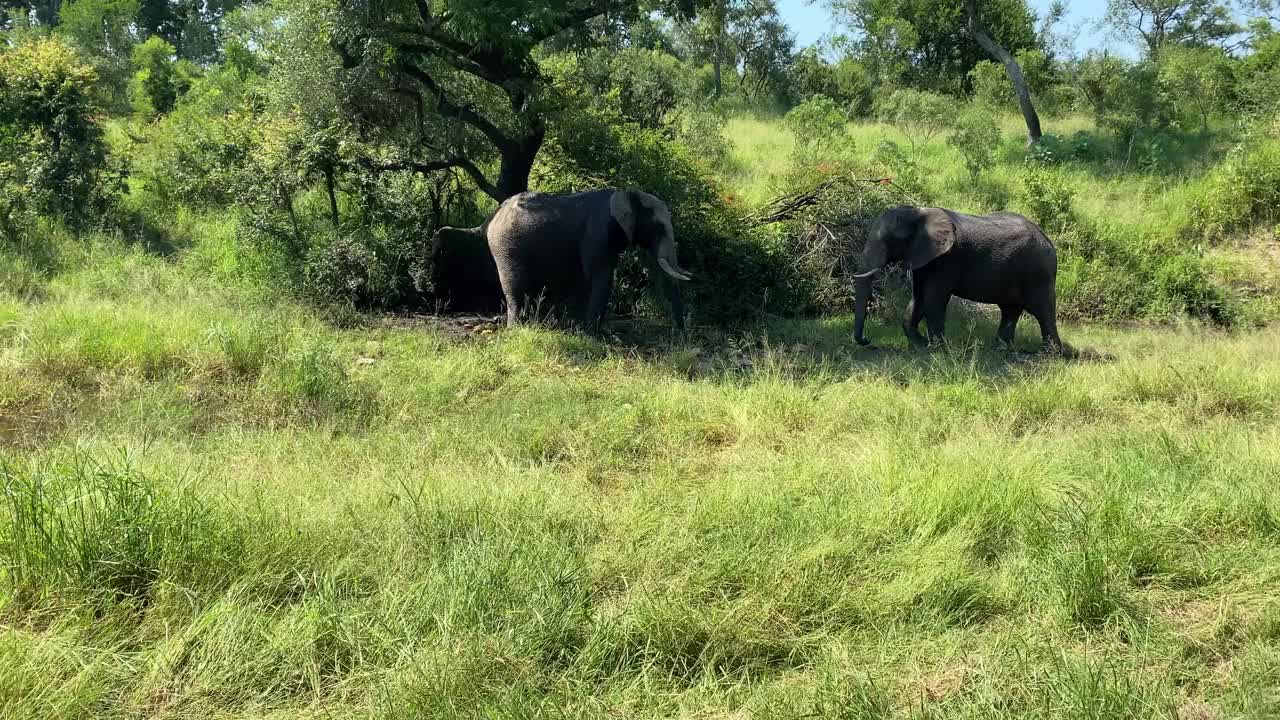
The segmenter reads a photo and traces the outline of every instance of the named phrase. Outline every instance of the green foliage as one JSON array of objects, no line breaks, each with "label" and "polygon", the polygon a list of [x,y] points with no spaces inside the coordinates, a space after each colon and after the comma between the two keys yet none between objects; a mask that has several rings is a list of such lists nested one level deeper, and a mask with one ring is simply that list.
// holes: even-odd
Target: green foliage
[{"label": "green foliage", "polygon": [[[943,0],[838,0],[831,5],[861,36],[853,46],[872,70],[872,75],[885,84],[901,83],[911,87],[937,92],[957,94],[962,90],[968,73],[980,62],[989,60],[989,56],[965,30],[964,4]],[[1033,16],[1027,4],[1021,0],[1001,0],[979,4],[980,20],[1007,50],[1014,53],[1039,46]]]},{"label": "green foliage", "polygon": [[854,148],[853,141],[847,130],[848,119],[833,99],[819,95],[810,98],[787,113],[783,121],[795,138],[796,163],[829,162],[852,153]]},{"label": "green foliage", "polygon": [[788,83],[789,99],[793,106],[818,95],[832,98],[846,114],[856,117],[867,116],[871,110],[875,81],[864,63],[852,57],[845,57],[833,64],[826,61],[813,46],[804,49],[794,58],[788,71]]},{"label": "green foliage", "polygon": [[[647,128],[661,127],[667,114],[690,95],[685,71],[680,62],[673,56],[658,50],[627,48],[618,53],[611,53],[611,69],[606,84],[597,89],[603,93],[616,93],[620,111],[624,117]],[[603,56],[597,55],[597,60],[605,60]]]},{"label": "green foliage", "polygon": [[173,46],[158,36],[152,36],[132,50],[132,61],[135,71],[131,86],[134,110],[139,117],[149,119],[157,115],[166,114],[173,110],[179,96],[189,88],[189,80],[178,72],[175,60],[176,51]]},{"label": "green foliage", "polygon": [[1194,48],[1170,47],[1160,54],[1158,78],[1165,90],[1177,99],[1175,106],[1188,124],[1198,124],[1202,135],[1207,135],[1209,131],[1209,119],[1211,115],[1225,108],[1236,82],[1226,54],[1220,48]]},{"label": "green foliage", "polygon": [[122,171],[108,156],[102,129],[95,121],[99,108],[95,93],[96,71],[82,62],[71,47],[54,36],[0,52],[0,235],[13,238],[42,214],[58,218],[77,228],[102,217],[120,190]]},{"label": "green foliage", "polygon": [[1206,237],[1215,238],[1259,224],[1265,227],[1275,227],[1280,218],[1280,140],[1265,137],[1257,140],[1243,142],[1232,149],[1221,166],[1201,182],[1191,208],[1194,226]]},{"label": "green foliage", "polygon": [[1022,205],[1026,208],[1028,217],[1032,218],[1048,232],[1060,231],[1070,225],[1074,218],[1073,204],[1074,192],[1063,180],[1061,174],[1035,163],[1028,163],[1022,172],[1019,196]]},{"label": "green foliage", "polygon": [[115,112],[122,112],[125,108],[123,101],[127,99],[130,79],[133,73],[131,59],[134,48],[138,41],[136,21],[139,10],[139,0],[76,0],[62,5],[59,11],[58,33],[74,40],[76,44],[90,59],[97,72],[104,102]]},{"label": "green foliage", "polygon": [[991,109],[978,104],[972,104],[955,120],[955,131],[948,139],[948,144],[955,148],[963,157],[966,170],[973,181],[977,181],[980,176],[994,165],[1001,137],[1001,133]]},{"label": "green foliage", "polygon": [[[1003,66],[990,60],[983,60],[975,64],[968,76],[976,100],[1003,110],[1017,109],[1017,99],[1011,82]],[[1051,87],[1054,79],[1054,67],[1049,57],[1040,49],[1029,48],[1018,51],[1015,55],[1031,93],[1038,102],[1043,100],[1045,92]]]},{"label": "green foliage", "polygon": [[923,148],[936,136],[951,125],[956,111],[957,100],[936,93],[909,88],[899,88],[887,95],[877,98],[876,113],[883,121],[892,125],[906,138],[910,146],[912,162],[918,162]]}]

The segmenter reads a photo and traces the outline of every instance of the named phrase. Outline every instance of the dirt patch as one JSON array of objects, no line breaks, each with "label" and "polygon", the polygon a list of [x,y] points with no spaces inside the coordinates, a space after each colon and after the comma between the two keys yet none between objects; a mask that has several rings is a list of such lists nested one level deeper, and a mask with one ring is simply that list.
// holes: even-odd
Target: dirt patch
[{"label": "dirt patch", "polygon": [[956,665],[939,669],[920,678],[912,684],[910,692],[925,702],[932,703],[940,702],[960,691],[965,687],[971,675],[971,668],[967,665]]},{"label": "dirt patch", "polygon": [[470,339],[492,335],[505,326],[505,315],[447,315],[402,313],[377,316],[373,324],[382,328],[402,330],[432,330],[456,340]]}]

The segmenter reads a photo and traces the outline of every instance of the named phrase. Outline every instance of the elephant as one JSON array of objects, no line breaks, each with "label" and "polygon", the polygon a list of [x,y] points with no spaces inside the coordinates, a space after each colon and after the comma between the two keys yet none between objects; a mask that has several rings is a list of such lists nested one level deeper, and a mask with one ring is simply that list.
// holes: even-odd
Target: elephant
[{"label": "elephant", "polygon": [[1057,260],[1055,247],[1039,226],[1025,217],[1008,211],[984,215],[968,215],[941,208],[900,206],[885,211],[871,226],[856,279],[854,340],[865,347],[871,343],[864,337],[864,325],[873,276],[890,262],[903,261],[912,271],[912,296],[903,328],[909,341],[916,346],[926,342],[917,329],[922,318],[927,321],[929,341],[943,341],[946,309],[952,295],[973,301],[998,305],[1002,313],[997,337],[1007,348],[1012,346],[1017,322],[1024,310],[1036,318],[1040,326],[1043,350],[1063,351],[1056,321],[1056,290]]},{"label": "elephant", "polygon": [[464,312],[493,313],[500,311],[503,296],[498,271],[487,244],[483,225],[475,228],[441,227],[433,236],[430,249],[432,298],[452,311]]},{"label": "elephant", "polygon": [[[642,247],[671,279],[684,283],[693,277],[679,267],[670,211],[665,203],[650,194],[634,189],[602,189],[563,195],[524,192],[504,200],[487,222],[475,231],[483,233],[496,266],[506,304],[508,326],[513,326],[541,300],[571,306],[574,316],[594,335],[599,333],[608,305],[616,269],[622,252],[632,245]],[[665,287],[676,329],[683,329],[685,312],[679,285],[667,280]]]}]

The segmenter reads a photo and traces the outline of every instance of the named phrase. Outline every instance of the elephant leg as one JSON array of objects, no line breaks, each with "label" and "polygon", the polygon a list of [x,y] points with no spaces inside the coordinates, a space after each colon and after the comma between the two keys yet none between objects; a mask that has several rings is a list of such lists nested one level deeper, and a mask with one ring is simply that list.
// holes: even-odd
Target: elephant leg
[{"label": "elephant leg", "polygon": [[585,323],[587,331],[592,334],[599,334],[607,311],[613,280],[613,274],[611,270],[607,272],[598,272],[591,278],[588,301],[586,305],[585,318]]},{"label": "elephant leg", "polygon": [[929,344],[939,344],[945,341],[945,320],[947,308],[951,297],[951,290],[927,288],[925,294],[924,313],[928,331]]},{"label": "elephant leg", "polygon": [[525,307],[527,292],[523,284],[505,278],[502,284],[506,305],[508,327],[514,327],[520,323]]},{"label": "elephant leg", "polygon": [[907,307],[907,317],[903,324],[904,332],[910,344],[920,346],[925,345],[928,341],[919,333],[919,325],[925,316],[925,303],[923,289],[923,283],[913,279],[913,296]]},{"label": "elephant leg", "polygon": [[1036,318],[1039,324],[1042,338],[1041,352],[1062,352],[1062,342],[1059,335],[1056,320],[1056,298],[1052,295],[1028,307],[1028,311]]},{"label": "elephant leg", "polygon": [[658,280],[662,285],[668,298],[674,329],[682,332],[685,328],[685,320],[686,312],[680,287],[674,280],[661,273]]},{"label": "elephant leg", "polygon": [[1015,336],[1017,323],[1023,311],[1022,307],[1018,305],[1005,305],[1003,304],[999,306],[1001,311],[1001,319],[998,331],[998,340],[1008,349],[1012,349]]}]

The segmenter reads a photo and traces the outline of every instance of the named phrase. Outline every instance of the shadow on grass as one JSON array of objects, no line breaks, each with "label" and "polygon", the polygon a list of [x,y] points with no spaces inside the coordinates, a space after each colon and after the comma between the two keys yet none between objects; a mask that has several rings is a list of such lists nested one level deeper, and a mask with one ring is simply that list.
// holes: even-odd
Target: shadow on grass
[{"label": "shadow on grass", "polygon": [[956,304],[948,312],[948,338],[944,345],[921,348],[910,347],[893,313],[869,317],[867,331],[870,347],[859,347],[853,340],[853,318],[848,315],[806,319],[778,320],[735,327],[694,327],[679,333],[661,320],[622,318],[612,320],[607,338],[593,341],[573,332],[564,336],[567,353],[577,364],[593,364],[618,355],[683,374],[692,379],[727,381],[774,377],[797,381],[838,381],[857,375],[877,375],[904,384],[919,382],[954,382],[978,377],[984,381],[1021,380],[1065,362],[1098,362],[1113,359],[1102,352],[1069,346],[1063,355],[1039,353],[1039,329],[1031,316],[1023,316],[1013,350],[1005,349],[996,339],[997,321],[975,307]]}]

